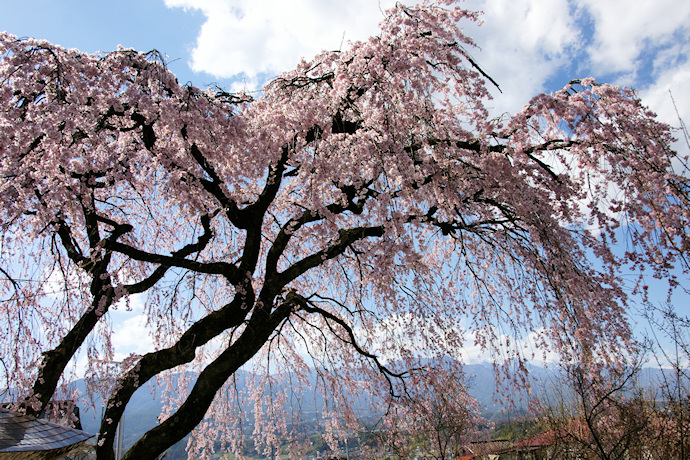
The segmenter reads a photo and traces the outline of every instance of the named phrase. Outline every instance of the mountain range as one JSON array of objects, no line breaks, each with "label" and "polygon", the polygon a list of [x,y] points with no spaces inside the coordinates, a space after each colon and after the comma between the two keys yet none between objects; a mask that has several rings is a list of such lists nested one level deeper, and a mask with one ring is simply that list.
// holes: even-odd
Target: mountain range
[{"label": "mountain range", "polygon": [[[529,377],[532,388],[531,394],[526,391],[511,393],[512,405],[506,405],[503,398],[497,393],[497,374],[491,363],[485,363],[465,365],[464,368],[467,379],[468,391],[479,403],[484,416],[488,419],[502,418],[507,411],[523,412],[530,397],[542,396],[544,391],[551,391],[558,386],[562,376],[557,368],[547,368],[528,365]],[[163,390],[155,381],[151,381],[134,394],[125,412],[122,446],[126,450],[147,431],[158,423],[158,417],[163,408],[162,394]],[[83,430],[89,433],[98,433],[102,411],[102,401],[94,401],[92,406],[83,402],[79,403]],[[638,377],[638,386],[654,386],[664,375],[664,371],[657,368],[645,368]],[[303,401],[312,401],[315,408],[323,404],[323,397],[315,391],[308,389],[303,396]],[[363,402],[356,410],[363,418],[375,416]],[[72,387],[82,394],[85,394],[85,380],[78,380],[72,383]],[[238,390],[241,391],[246,379],[245,370],[237,373]],[[318,424],[318,408],[303,417],[312,419]],[[187,374],[188,379],[194,375]],[[184,448],[178,446],[176,451]]]}]

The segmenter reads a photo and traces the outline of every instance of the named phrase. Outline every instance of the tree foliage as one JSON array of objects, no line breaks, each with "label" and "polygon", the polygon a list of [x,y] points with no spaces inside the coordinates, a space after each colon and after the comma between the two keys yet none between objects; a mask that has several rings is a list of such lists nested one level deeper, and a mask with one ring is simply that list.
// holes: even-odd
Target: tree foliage
[{"label": "tree foliage", "polygon": [[[605,363],[631,342],[620,270],[625,263],[670,279],[687,270],[688,228],[688,179],[672,170],[683,163],[670,148],[671,132],[643,107],[633,90],[576,79],[556,93],[536,96],[518,114],[491,119],[487,110],[487,76],[467,52],[474,46],[457,23],[478,18],[447,0],[407,7],[400,4],[386,13],[379,34],[344,50],[323,53],[270,81],[260,95],[235,94],[180,85],[157,56],[124,49],[94,56],[36,40],[0,35],[0,175],[2,324],[0,332],[3,362],[26,411],[36,415],[71,374],[78,351],[87,358],[86,376],[94,389],[108,374],[114,378],[98,438],[98,457],[111,459],[115,428],[133,393],[152,378],[190,368],[200,373],[176,408],[127,452],[125,458],[152,458],[198,426],[196,451],[203,454],[210,432],[232,444],[239,419],[233,402],[255,402],[257,428],[267,446],[291,432],[285,403],[293,393],[275,389],[305,387],[310,366],[337,422],[355,419],[347,396],[364,392],[402,394],[406,373],[419,359],[453,354],[469,341],[520,369],[527,358],[519,342],[531,330],[536,348],[555,347],[567,360],[587,352]],[[114,370],[111,314],[131,307],[133,296],[141,299],[156,348],[143,356],[131,355]],[[246,393],[232,383],[243,365],[256,376]],[[629,251],[619,256],[610,249],[623,228]]]},{"label": "tree foliage", "polygon": [[569,366],[565,371],[565,378],[559,387],[550,388],[542,401],[541,420],[553,442],[552,453],[553,458],[577,458],[606,460],[623,458],[636,459],[683,459],[688,449],[687,431],[688,427],[687,400],[666,399],[671,388],[654,381],[643,383],[639,381],[643,371],[638,362],[632,366],[605,373],[593,373],[579,366]]},{"label": "tree foliage", "polygon": [[378,456],[372,453],[370,458],[389,458],[392,453],[395,459],[414,458],[420,450],[427,457],[439,460],[456,459],[467,453],[470,442],[479,440],[481,428],[488,428],[488,422],[481,417],[479,404],[467,391],[467,377],[448,366],[437,366],[428,367],[424,373],[414,373],[407,382],[409,389],[400,398],[390,401],[389,413],[379,426],[374,426],[372,431],[382,447]]}]

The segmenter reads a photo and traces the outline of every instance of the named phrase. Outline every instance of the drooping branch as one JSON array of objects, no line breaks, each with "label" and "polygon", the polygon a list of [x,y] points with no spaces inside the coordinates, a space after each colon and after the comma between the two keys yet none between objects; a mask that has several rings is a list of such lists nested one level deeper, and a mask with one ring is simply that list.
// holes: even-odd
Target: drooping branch
[{"label": "drooping branch", "polygon": [[[291,300],[297,304],[301,310],[306,312],[320,315],[325,319],[327,325],[336,338],[353,347],[358,354],[372,361],[378,370],[386,379],[389,385],[389,391],[392,397],[396,397],[392,378],[401,379],[408,375],[409,371],[399,372],[393,372],[387,366],[383,365],[378,357],[374,354],[365,350],[358,342],[351,326],[342,319],[332,313],[317,306],[312,302],[292,290],[286,295],[286,300]],[[329,321],[335,323],[346,332],[347,339],[341,337],[332,327]]]}]

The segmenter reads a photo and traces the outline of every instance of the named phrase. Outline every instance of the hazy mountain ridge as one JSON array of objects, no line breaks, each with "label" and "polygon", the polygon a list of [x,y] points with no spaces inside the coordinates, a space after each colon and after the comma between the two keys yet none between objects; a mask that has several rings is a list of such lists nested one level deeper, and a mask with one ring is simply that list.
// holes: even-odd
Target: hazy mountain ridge
[{"label": "hazy mountain ridge", "polygon": [[[533,392],[512,392],[513,406],[505,405],[497,392],[497,375],[492,363],[486,363],[464,365],[469,393],[477,400],[488,418],[495,418],[509,407],[513,410],[524,411],[529,398],[543,396],[544,392],[552,391],[557,387],[562,375],[557,366],[545,368],[528,364],[529,378]],[[163,388],[152,380],[134,394],[125,412],[123,447],[128,448],[146,432],[158,424],[158,417],[163,408]],[[95,408],[79,402],[83,430],[89,433],[95,433],[99,431],[102,403],[95,401]],[[318,422],[319,406],[323,404],[323,396],[313,390],[315,384],[302,395],[303,401],[309,401],[304,412],[304,418]],[[664,377],[664,372],[657,368],[645,368],[639,374],[638,385],[644,387],[652,387]],[[85,394],[85,381],[79,380],[72,383],[72,387],[81,393]],[[243,390],[246,379],[246,373],[239,371],[238,376],[238,391]],[[371,417],[375,415],[370,408],[363,406],[356,409],[364,417]],[[314,378],[310,378],[310,382],[315,382]],[[189,373],[187,377],[194,377]]]}]

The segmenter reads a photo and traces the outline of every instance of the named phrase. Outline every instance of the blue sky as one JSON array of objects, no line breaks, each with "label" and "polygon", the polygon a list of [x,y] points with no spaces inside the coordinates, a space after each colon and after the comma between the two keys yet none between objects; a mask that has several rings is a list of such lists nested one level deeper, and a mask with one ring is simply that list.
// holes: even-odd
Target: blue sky
[{"label": "blue sky", "polygon": [[[156,49],[167,56],[170,68],[181,82],[190,82],[201,87],[217,84],[229,90],[256,90],[267,79],[293,67],[301,57],[308,58],[322,49],[338,49],[376,32],[376,25],[382,17],[382,10],[394,4],[393,0],[24,0],[0,0],[0,28],[18,36],[45,39],[63,46],[89,52],[113,50],[119,45],[145,51]],[[484,25],[465,24],[466,33],[475,39],[480,48],[473,52],[474,59],[502,86],[503,94],[494,91],[495,99],[488,104],[494,115],[517,111],[538,92],[558,90],[573,78],[593,76],[600,81],[632,86],[638,89],[644,102],[657,112],[662,120],[677,126],[679,122],[668,91],[673,93],[681,117],[690,122],[690,0],[467,0],[466,9],[484,10]],[[113,339],[119,350],[145,351],[150,344],[144,339],[140,301],[134,299],[134,312],[115,320],[126,325]]]}]

